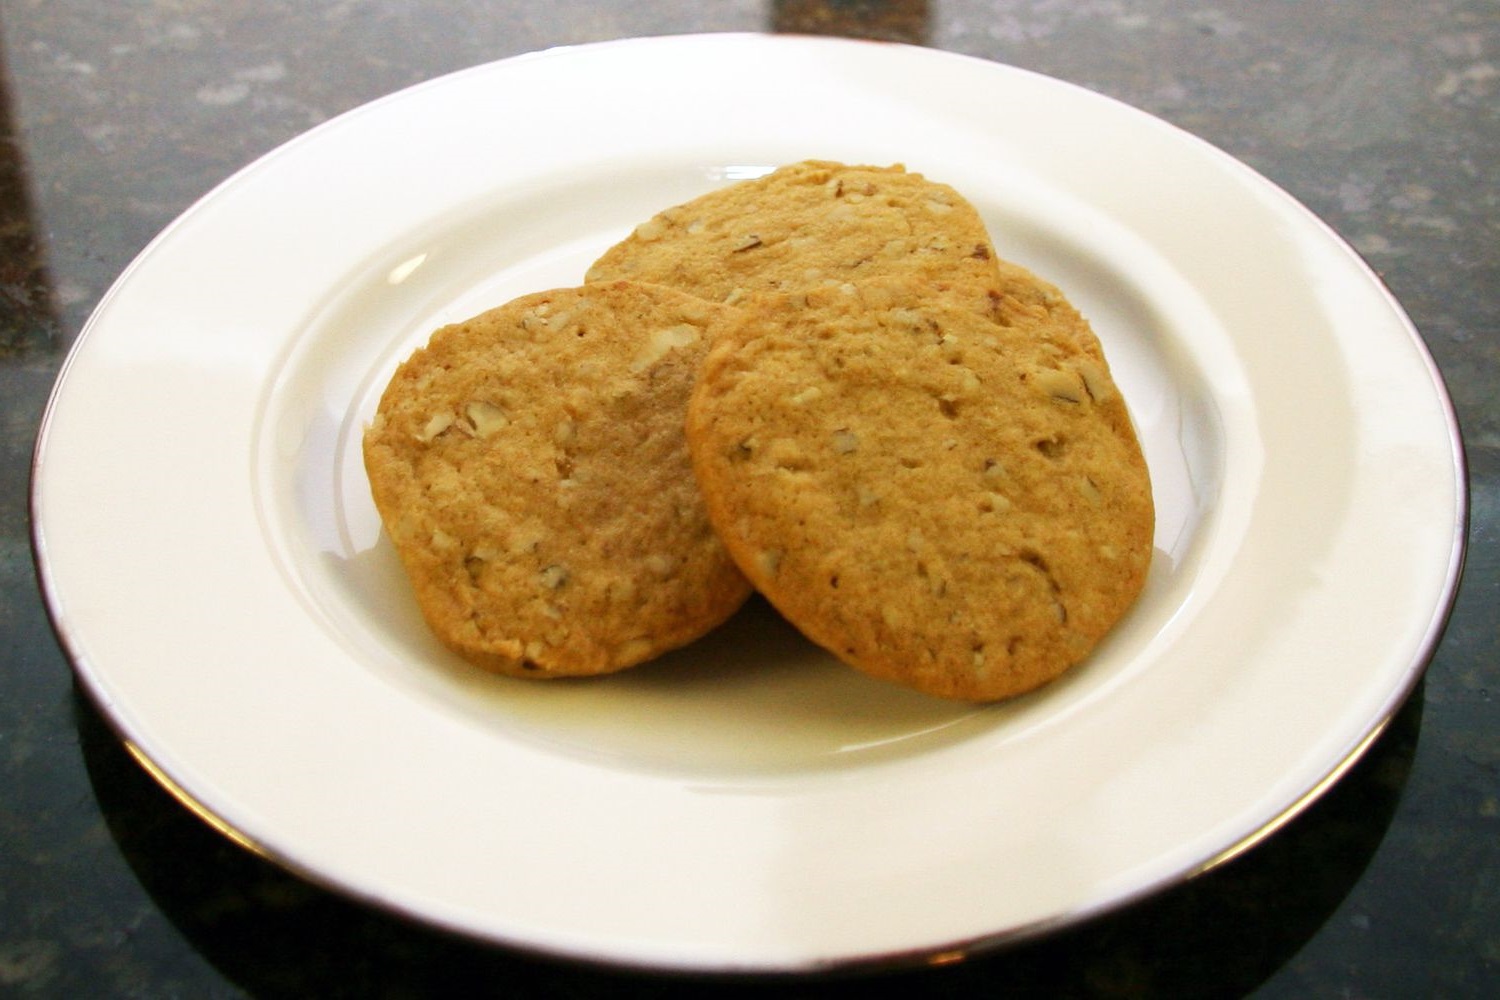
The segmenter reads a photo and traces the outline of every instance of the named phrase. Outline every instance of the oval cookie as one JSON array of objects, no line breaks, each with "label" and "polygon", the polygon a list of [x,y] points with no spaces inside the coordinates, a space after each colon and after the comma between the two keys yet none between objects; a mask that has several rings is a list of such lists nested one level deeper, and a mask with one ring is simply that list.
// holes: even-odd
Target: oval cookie
[{"label": "oval cookie", "polygon": [[701,635],[729,617],[751,590],[713,533],[691,474],[682,425],[694,373],[729,309],[671,289],[625,281],[531,294],[437,333],[396,370],[364,439],[364,458],[373,497],[430,627],[445,644],[473,663],[497,672],[535,677],[607,673],[642,662]]},{"label": "oval cookie", "polygon": [[1143,586],[1151,556],[1154,515],[1148,474],[1127,410],[1104,363],[1069,334],[1041,335],[1033,324],[1002,325],[920,283],[890,282],[789,293],[753,302],[710,353],[689,406],[688,435],[695,469],[713,524],[752,583],[809,638],[869,674],[944,697],[989,701],[1032,690],[1083,659],[1128,608]]},{"label": "oval cookie", "polygon": [[980,215],[955,189],[900,167],[852,166],[826,161],[809,160],[778,169],[763,177],[741,181],[663,211],[638,226],[631,235],[605,252],[589,269],[586,280],[635,279],[673,286],[715,301],[733,303],[750,294],[897,275],[977,282],[993,288],[998,281],[994,251]]}]

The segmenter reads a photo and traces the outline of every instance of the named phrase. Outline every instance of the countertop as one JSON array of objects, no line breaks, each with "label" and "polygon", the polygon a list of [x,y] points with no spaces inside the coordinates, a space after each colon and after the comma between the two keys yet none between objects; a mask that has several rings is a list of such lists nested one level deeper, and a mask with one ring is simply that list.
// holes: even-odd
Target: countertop
[{"label": "countertop", "polygon": [[[0,0],[0,648],[0,994],[18,996],[517,996],[860,995],[881,984],[918,996],[1492,997],[1500,987],[1500,759],[1495,692],[1500,689],[1500,106],[1500,11],[1491,0],[1203,5],[1172,0],[880,0],[506,3],[246,0],[94,4]],[[191,815],[136,764],[74,681],[35,581],[28,504],[32,450],[49,391],[71,344],[105,291],[157,232],[234,170],[320,122],[379,96],[452,70],[557,45],[636,36],[723,31],[831,34],[915,43],[1032,69],[1113,96],[1194,133],[1254,167],[1311,208],[1359,252],[1405,307],[1444,376],[1464,433],[1471,505],[1466,573],[1447,630],[1418,688],[1358,764],[1304,813],[1242,857],[1140,903],[1064,931],[948,966],[772,983],[674,978],[570,964],[457,939],[324,891],[244,851]]]}]

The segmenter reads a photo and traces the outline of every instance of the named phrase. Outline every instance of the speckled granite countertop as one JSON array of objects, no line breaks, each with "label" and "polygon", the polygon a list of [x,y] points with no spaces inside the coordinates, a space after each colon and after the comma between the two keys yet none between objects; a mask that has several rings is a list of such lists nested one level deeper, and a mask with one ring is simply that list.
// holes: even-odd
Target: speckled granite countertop
[{"label": "speckled granite countertop", "polygon": [[1465,432],[1472,502],[1468,570],[1449,628],[1421,686],[1361,763],[1308,811],[1244,857],[1144,903],[1056,936],[953,966],[877,977],[915,996],[1494,996],[1500,987],[1500,751],[1493,691],[1500,689],[1500,114],[1500,14],[1492,0],[1204,5],[1173,0],[784,0],[469,3],[366,0],[82,3],[0,0],[0,625],[0,994],[22,996],[411,996],[482,993],[570,997],[722,994],[864,995],[873,981],[708,984],[570,966],[457,941],[316,889],[242,851],[192,817],[137,767],[74,685],[34,582],[27,508],[30,453],[47,395],[68,347],[110,283],[160,228],[232,171],[314,124],[380,95],[453,69],[558,44],[666,33],[764,30],[852,35],[912,42],[1032,68],[1125,100],[1202,136],[1266,174],[1322,216],[1363,254],[1408,310],[1446,377]]}]

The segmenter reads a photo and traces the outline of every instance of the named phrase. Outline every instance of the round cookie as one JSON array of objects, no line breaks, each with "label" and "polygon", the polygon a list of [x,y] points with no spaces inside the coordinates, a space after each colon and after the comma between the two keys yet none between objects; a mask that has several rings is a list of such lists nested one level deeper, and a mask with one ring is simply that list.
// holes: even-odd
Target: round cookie
[{"label": "round cookie", "polygon": [[696,638],[728,618],[751,590],[713,533],[694,482],[683,432],[685,408],[697,367],[730,309],[666,288],[623,281],[527,295],[462,323],[441,328],[395,372],[364,439],[364,460],[374,500],[430,627],[445,644],[475,664],[497,672],[532,677],[600,674],[631,666]]},{"label": "round cookie", "polygon": [[709,354],[689,405],[687,431],[695,471],[713,524],[752,583],[809,638],[869,674],[944,697],[989,701],[1032,690],[1082,660],[1131,605],[1144,583],[1151,556],[1154,516],[1148,473],[1125,405],[1106,367],[1069,335],[1040,336],[1032,324],[1001,325],[923,283],[883,282],[764,297],[749,305]]},{"label": "round cookie", "polygon": [[715,301],[733,303],[750,294],[895,275],[977,282],[990,289],[999,281],[995,257],[987,231],[977,211],[954,189],[900,167],[849,166],[832,162],[811,160],[780,168],[763,177],[737,182],[656,214],[596,260],[587,273],[587,281],[631,279],[670,285]]}]

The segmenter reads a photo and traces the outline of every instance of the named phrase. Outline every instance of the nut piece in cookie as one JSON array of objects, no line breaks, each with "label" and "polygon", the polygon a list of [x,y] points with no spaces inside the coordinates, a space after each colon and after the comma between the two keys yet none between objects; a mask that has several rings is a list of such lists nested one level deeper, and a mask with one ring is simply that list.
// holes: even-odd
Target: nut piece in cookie
[{"label": "nut piece in cookie", "polygon": [[1133,603],[1144,583],[1152,552],[1154,513],[1148,472],[1126,408],[1101,358],[1067,330],[1037,328],[1045,317],[1004,325],[920,282],[889,281],[766,296],[749,305],[710,353],[689,406],[687,437],[711,521],[752,583],[809,638],[871,675],[944,697],[984,701],[1013,696],[1047,683],[1084,658]]},{"label": "nut piece in cookie", "polygon": [[444,327],[397,369],[364,438],[364,460],[373,496],[429,626],[445,644],[472,662],[498,672],[531,677],[601,674],[625,668],[695,639],[727,618],[749,595],[749,587],[711,529],[693,479],[683,431],[685,408],[698,366],[731,310],[663,286],[612,282],[527,295],[461,323]]}]

